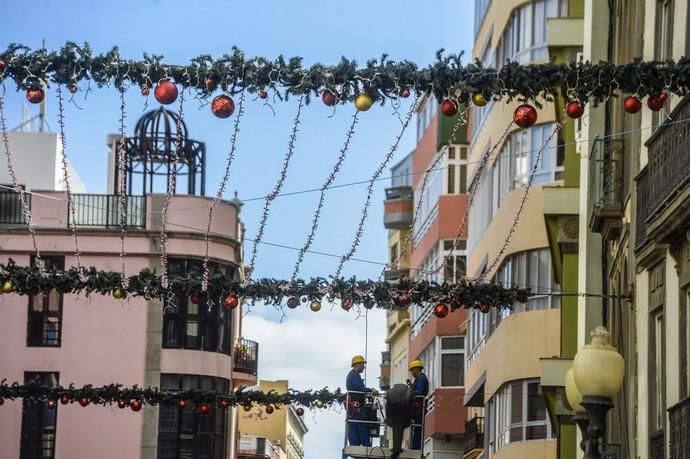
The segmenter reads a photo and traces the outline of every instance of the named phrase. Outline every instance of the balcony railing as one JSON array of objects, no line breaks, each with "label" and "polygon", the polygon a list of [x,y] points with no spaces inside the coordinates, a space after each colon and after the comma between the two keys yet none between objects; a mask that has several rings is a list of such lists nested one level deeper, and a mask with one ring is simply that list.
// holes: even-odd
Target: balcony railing
[{"label": "balcony railing", "polygon": [[[8,190],[0,189],[0,224],[6,225],[17,224],[25,224],[26,222],[22,209],[19,194]],[[25,194],[27,206],[31,206],[31,194]]]},{"label": "balcony railing", "polygon": [[253,341],[242,338],[238,340],[235,346],[234,359],[234,371],[256,375],[258,367],[258,342]]},{"label": "balcony railing", "polygon": [[664,430],[662,429],[650,434],[649,440],[650,454],[650,459],[665,459],[665,439]]},{"label": "balcony railing", "polygon": [[622,228],[624,175],[624,144],[622,139],[595,139],[590,158],[590,169],[589,174],[590,184],[590,213],[589,226],[593,232],[601,233],[603,238],[608,240],[617,239]]},{"label": "balcony railing", "polygon": [[384,203],[384,226],[388,229],[396,229],[400,230],[409,228],[413,220],[413,211],[414,207],[413,194],[413,189],[409,186],[386,188],[386,199]]},{"label": "balcony railing", "polygon": [[670,439],[670,457],[674,459],[690,459],[690,396],[684,400],[678,403],[669,409]]},{"label": "balcony railing", "polygon": [[648,205],[649,198],[648,193],[648,169],[646,166],[637,176],[635,179],[636,183],[636,228],[635,233],[636,237],[635,244],[635,248],[638,249],[647,243],[646,229],[646,225],[645,221],[647,217]]},{"label": "balcony railing", "polygon": [[396,282],[404,278],[409,278],[410,271],[409,268],[401,268],[397,269],[388,269],[384,271],[384,280],[387,282]]},{"label": "balcony railing", "polygon": [[[119,196],[115,195],[93,194],[74,194],[73,199],[76,212],[76,222],[78,226],[112,227],[120,225],[119,215]],[[126,226],[132,228],[144,228],[146,221],[146,203],[145,196],[126,196],[125,208],[126,220]]]},{"label": "balcony railing", "polygon": [[475,417],[465,423],[465,433],[463,442],[464,444],[464,453],[466,454],[480,450],[483,450],[484,444],[484,417],[475,416]]}]

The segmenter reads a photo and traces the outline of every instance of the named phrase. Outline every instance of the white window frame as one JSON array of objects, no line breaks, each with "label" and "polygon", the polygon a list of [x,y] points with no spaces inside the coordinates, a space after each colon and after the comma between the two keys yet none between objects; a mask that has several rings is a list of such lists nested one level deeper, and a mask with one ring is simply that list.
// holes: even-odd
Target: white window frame
[{"label": "white window frame", "polygon": [[[443,385],[443,355],[457,355],[459,354],[463,356],[463,367],[466,368],[465,360],[465,350],[467,341],[467,337],[464,335],[453,335],[449,336],[441,336],[437,337],[438,341],[438,350],[437,354],[438,358],[438,387],[451,389],[458,388],[465,388],[465,379],[466,375],[463,370],[463,384],[455,386],[447,386]],[[461,349],[443,349],[443,339],[455,339],[458,338],[463,338],[463,345]]]}]

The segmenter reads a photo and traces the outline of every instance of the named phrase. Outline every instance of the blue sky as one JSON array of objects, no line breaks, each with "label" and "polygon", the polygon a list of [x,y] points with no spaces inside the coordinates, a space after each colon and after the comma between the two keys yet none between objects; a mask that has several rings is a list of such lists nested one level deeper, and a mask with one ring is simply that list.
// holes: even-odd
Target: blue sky
[{"label": "blue sky", "polygon": [[[165,62],[183,63],[200,54],[222,55],[236,45],[250,56],[303,56],[305,65],[337,62],[343,55],[362,62],[387,52],[392,59],[406,59],[422,64],[432,63],[439,47],[454,52],[472,49],[472,0],[394,1],[390,0],[334,2],[328,1],[246,1],[122,0],[114,2],[35,0],[29,10],[20,2],[11,2],[3,6],[2,49],[12,41],[38,48],[44,38],[48,49],[58,48],[68,40],[90,43],[96,53],[106,51],[116,44],[125,58],[140,58],[143,52],[165,55]],[[244,323],[245,336],[261,342],[260,378],[290,380],[293,386],[301,388],[343,385],[351,354],[364,353],[366,340],[370,363],[368,385],[375,385],[385,329],[384,313],[370,313],[368,341],[363,318],[325,307],[318,315],[303,310],[289,314],[287,323],[277,324],[280,316],[273,308],[254,308]],[[274,106],[275,113],[250,97],[240,131],[237,155],[225,196],[230,198],[236,189],[242,200],[264,196],[273,188],[278,175],[296,108],[296,100]],[[81,108],[67,106],[67,153],[90,193],[106,191],[106,134],[117,132],[119,115],[117,93],[112,87],[95,90],[83,101],[83,90],[76,98]],[[339,106],[335,116],[317,100],[304,110],[295,153],[283,191],[289,192],[320,187],[337,156],[354,107]],[[400,122],[388,104],[361,115],[349,153],[335,185],[368,179],[400,130]],[[342,255],[350,246],[365,197],[366,184],[330,190],[312,249]],[[191,137],[207,143],[207,195],[213,195],[219,182],[231,134],[232,120],[219,120],[188,96],[184,115]],[[278,198],[272,206],[264,241],[302,247],[318,200],[318,192]],[[311,430],[306,439],[306,459],[336,458],[342,446],[342,414],[318,413],[307,418]],[[386,182],[378,182],[357,257],[383,263],[387,259],[386,232],[382,224],[382,204]],[[289,277],[298,252],[262,245],[258,252],[256,277]],[[337,267],[337,259],[308,253],[301,272],[302,276],[329,276]],[[19,124],[24,95],[14,92],[14,84],[8,81],[6,110],[10,127]],[[256,234],[263,201],[247,201],[241,213],[250,239]],[[129,132],[143,112],[145,100],[133,89],[127,94]],[[352,261],[343,273],[363,278],[377,278],[382,266]],[[415,134],[412,122],[391,165],[414,147]],[[55,91],[47,93],[49,126],[57,128]],[[149,109],[158,107],[151,97]]]}]

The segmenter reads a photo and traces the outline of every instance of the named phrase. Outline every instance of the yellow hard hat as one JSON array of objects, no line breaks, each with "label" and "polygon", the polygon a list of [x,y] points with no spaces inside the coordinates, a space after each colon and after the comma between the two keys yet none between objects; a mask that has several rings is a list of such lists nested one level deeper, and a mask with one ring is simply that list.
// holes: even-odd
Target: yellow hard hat
[{"label": "yellow hard hat", "polygon": [[358,363],[367,363],[365,359],[362,355],[356,355],[352,358],[351,365],[353,366]]},{"label": "yellow hard hat", "polygon": [[410,370],[410,371],[415,368],[424,368],[424,364],[419,360],[413,360],[409,365],[408,370]]}]

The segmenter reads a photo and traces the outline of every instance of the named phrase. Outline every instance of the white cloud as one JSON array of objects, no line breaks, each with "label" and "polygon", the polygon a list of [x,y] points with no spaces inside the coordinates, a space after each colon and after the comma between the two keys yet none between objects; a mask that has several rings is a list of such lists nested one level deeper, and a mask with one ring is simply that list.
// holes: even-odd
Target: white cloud
[{"label": "white cloud", "polygon": [[[257,307],[243,319],[243,336],[259,342],[259,379],[287,379],[291,388],[300,390],[344,387],[352,355],[365,353],[365,342],[368,348],[367,387],[378,387],[379,368],[381,352],[385,349],[385,311],[371,309],[368,316],[368,340],[365,332],[366,322],[364,316],[357,319],[353,311],[346,313],[336,307],[332,312],[325,304],[321,311],[314,313],[303,307],[293,311],[287,310],[287,319],[279,324],[280,314],[268,308],[260,315]],[[305,459],[318,459],[340,457],[344,439],[344,411],[331,409],[305,413],[305,421],[310,429],[305,439]]]}]

